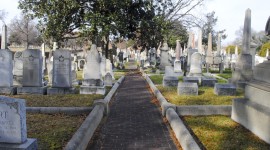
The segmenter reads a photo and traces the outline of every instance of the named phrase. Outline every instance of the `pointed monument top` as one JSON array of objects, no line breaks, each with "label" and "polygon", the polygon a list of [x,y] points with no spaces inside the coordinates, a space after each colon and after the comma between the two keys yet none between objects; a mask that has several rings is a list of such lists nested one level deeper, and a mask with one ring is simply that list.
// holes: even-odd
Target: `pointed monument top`
[{"label": "pointed monument top", "polygon": [[251,10],[248,8],[245,13],[244,29],[243,30],[243,44],[242,42],[243,48],[241,52],[243,54],[250,54],[250,49],[251,33]]}]

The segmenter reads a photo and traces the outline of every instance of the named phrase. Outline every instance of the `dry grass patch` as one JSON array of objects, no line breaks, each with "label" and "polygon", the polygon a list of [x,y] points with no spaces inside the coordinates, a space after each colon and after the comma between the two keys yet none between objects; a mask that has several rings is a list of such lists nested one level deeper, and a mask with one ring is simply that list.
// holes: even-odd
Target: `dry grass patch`
[{"label": "dry grass patch", "polygon": [[205,116],[201,117],[184,117],[184,119],[187,124],[192,130],[202,143],[205,147],[206,149],[213,150],[224,150],[222,149],[231,150],[268,150],[270,149],[270,145],[261,140],[255,135],[251,132],[239,124],[235,122],[228,117],[224,116]]},{"label": "dry grass patch", "polygon": [[198,96],[194,96],[182,95],[181,96],[177,94],[177,87],[164,87],[160,85],[157,87],[162,94],[169,102],[174,104],[177,105],[231,105],[232,103],[232,99],[236,98],[243,97],[243,91],[237,91],[237,96],[219,96],[214,94],[214,89],[211,87],[199,87],[199,94]]},{"label": "dry grass patch", "polygon": [[38,149],[41,150],[61,150],[67,143],[80,126],[85,119],[86,115],[69,116],[67,115],[59,114],[55,115],[35,114],[27,114],[27,133],[29,138],[36,138],[38,142]]}]

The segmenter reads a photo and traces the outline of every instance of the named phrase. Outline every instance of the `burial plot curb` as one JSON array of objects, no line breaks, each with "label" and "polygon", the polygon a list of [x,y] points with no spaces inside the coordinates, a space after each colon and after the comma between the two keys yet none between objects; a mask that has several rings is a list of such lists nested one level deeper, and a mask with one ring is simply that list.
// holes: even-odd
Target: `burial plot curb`
[{"label": "burial plot curb", "polygon": [[213,115],[230,115],[231,113],[232,106],[228,105],[218,106],[211,105],[197,106],[199,105],[193,106],[177,106],[168,102],[167,101],[148,76],[148,75],[143,72],[142,73],[142,74],[148,83],[152,91],[157,98],[161,106],[162,110],[162,114],[166,117],[169,122],[172,129],[173,130],[178,141],[181,145],[184,150],[192,150],[201,149],[199,145],[193,137],[179,116],[184,115],[198,116]]},{"label": "burial plot curb", "polygon": [[26,109],[27,113],[34,113],[49,114],[53,114],[62,113],[70,115],[76,115],[80,114],[89,113],[93,110],[93,107],[27,107]]},{"label": "burial plot curb", "polygon": [[88,144],[94,133],[96,129],[100,123],[103,117],[104,111],[104,107],[101,105],[96,105],[89,115],[87,117],[80,127],[72,137],[65,147],[64,150],[79,150],[86,149]]},{"label": "burial plot curb", "polygon": [[99,125],[104,115],[108,114],[109,112],[109,107],[108,105],[112,97],[121,83],[124,79],[126,77],[122,76],[114,85],[111,89],[110,91],[104,99],[96,100],[94,103],[93,109],[87,117],[80,127],[72,137],[70,141],[69,141],[64,149],[65,150],[77,150],[86,149],[88,145],[88,144],[92,137],[96,129]]}]

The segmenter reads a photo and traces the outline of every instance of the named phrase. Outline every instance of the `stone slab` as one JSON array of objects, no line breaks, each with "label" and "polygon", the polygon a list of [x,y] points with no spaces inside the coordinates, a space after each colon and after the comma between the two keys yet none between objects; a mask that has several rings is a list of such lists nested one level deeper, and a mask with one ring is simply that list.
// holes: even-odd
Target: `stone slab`
[{"label": "stone slab", "polygon": [[197,83],[198,86],[199,84],[200,78],[198,77],[183,77],[183,82]]},{"label": "stone slab", "polygon": [[48,88],[47,91],[47,95],[62,94],[75,94],[76,93],[76,89],[74,88]]},{"label": "stone slab", "polygon": [[37,140],[32,138],[27,138],[27,141],[21,144],[12,144],[4,143],[0,143],[0,149],[3,150],[37,150],[38,148]]},{"label": "stone slab", "polygon": [[198,95],[198,85],[197,83],[185,82],[179,82],[178,84],[177,91],[178,95]]},{"label": "stone slab", "polygon": [[235,121],[239,123],[251,131],[263,140],[269,144],[270,144],[270,132],[269,128],[270,124],[270,110],[269,108],[254,102],[250,101],[246,99],[235,99],[233,100],[232,109],[232,113],[231,118]]},{"label": "stone slab", "polygon": [[171,66],[166,66],[165,69],[165,76],[175,76],[176,77],[183,76],[184,72],[175,72],[173,67]]},{"label": "stone slab", "polygon": [[12,72],[13,70],[12,53],[10,50],[6,49],[0,49],[0,87],[12,87],[13,85],[13,76]]},{"label": "stone slab", "polygon": [[270,71],[270,61],[266,61],[264,62],[259,64],[255,66],[253,71],[254,79],[265,82],[270,83],[270,75],[269,77]]},{"label": "stone slab", "polygon": [[17,87],[17,94],[38,94],[45,95],[47,90],[47,87]]},{"label": "stone slab", "polygon": [[219,83],[216,83],[214,87],[214,93],[217,95],[229,95],[227,96],[231,95],[232,97],[232,95],[236,95],[236,86],[232,84],[228,83],[227,85],[227,83],[223,84]]},{"label": "stone slab", "polygon": [[202,77],[201,80],[201,85],[203,86],[214,87],[215,85],[216,82],[217,84],[217,79],[208,77]]},{"label": "stone slab", "polygon": [[175,88],[178,84],[178,80],[179,81],[178,77],[172,76],[164,76],[163,79],[163,87],[168,87],[175,86]]},{"label": "stone slab", "polygon": [[105,95],[106,90],[105,86],[81,86],[80,89],[80,94],[98,94]]},{"label": "stone slab", "polygon": [[0,142],[3,143],[22,143],[26,141],[27,139],[26,119],[26,113],[25,100],[21,99],[17,99],[4,96],[0,96]]},{"label": "stone slab", "polygon": [[17,94],[17,87],[0,87],[0,94],[9,94],[13,95]]}]

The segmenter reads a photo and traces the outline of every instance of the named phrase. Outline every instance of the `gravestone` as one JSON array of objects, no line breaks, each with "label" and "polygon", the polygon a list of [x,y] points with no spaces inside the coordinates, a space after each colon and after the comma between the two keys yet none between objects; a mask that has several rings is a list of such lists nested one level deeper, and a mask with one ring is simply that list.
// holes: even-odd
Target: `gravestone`
[{"label": "gravestone", "polygon": [[106,60],[105,56],[102,56],[100,66],[101,76],[104,77],[106,73]]},{"label": "gravestone", "polygon": [[151,48],[150,51],[150,65],[154,67],[156,66],[156,49],[155,48]]},{"label": "gravestone", "polygon": [[213,87],[215,86],[215,83],[217,83],[217,79],[209,77],[202,77],[201,80],[201,84],[202,86]]},{"label": "gravestone", "polygon": [[23,61],[22,52],[18,51],[19,52],[15,52],[14,56],[13,71],[13,85],[16,86],[22,86],[23,72]]},{"label": "gravestone", "polygon": [[53,69],[53,74],[52,83],[52,87],[47,89],[47,94],[70,94],[74,93],[75,89],[73,88],[72,87],[72,81],[71,62],[71,52],[68,50],[57,50],[54,52]]},{"label": "gravestone", "polygon": [[165,66],[171,66],[170,62],[169,61],[169,57],[168,53],[169,49],[167,42],[166,41],[162,44],[164,45],[160,48],[161,55],[160,53],[160,62],[159,69],[164,70],[165,70]]},{"label": "gravestone", "polygon": [[231,96],[236,95],[236,86],[232,84],[228,83],[216,83],[214,87],[214,93],[217,95],[224,95]]},{"label": "gravestone", "polygon": [[20,94],[45,94],[46,92],[46,87],[43,86],[42,77],[43,77],[42,72],[42,63],[43,65],[42,59],[42,55],[40,50],[36,49],[28,49],[24,51],[23,52],[23,79],[22,86],[24,87],[18,87],[17,89],[17,93]]},{"label": "gravestone", "polygon": [[192,83],[197,83],[198,86],[200,82],[200,78],[198,77],[183,77],[183,82],[187,83],[185,82]]},{"label": "gravestone", "polygon": [[26,116],[26,113],[25,100],[6,97],[4,96],[0,96],[0,149],[13,149],[36,150],[37,148],[37,143],[36,139],[31,139],[27,138]]},{"label": "gravestone", "polygon": [[245,83],[251,80],[253,75],[252,67],[253,69],[252,62],[252,56],[250,52],[251,31],[251,10],[249,9],[247,9],[245,15],[244,27],[243,32],[243,40],[242,44],[243,46],[240,56],[239,56],[235,67],[235,71],[233,72],[232,77],[229,81],[234,84],[239,88],[243,88],[245,87]]},{"label": "gravestone", "polygon": [[6,49],[0,49],[0,94],[16,94],[17,88],[13,87],[13,76],[12,72],[13,68],[12,56],[12,52],[10,50]]},{"label": "gravestone", "polygon": [[178,80],[179,81],[178,77],[174,76],[164,76],[163,79],[163,87],[171,87],[175,86],[175,88],[178,84]]},{"label": "gravestone", "polygon": [[190,69],[191,61],[191,57],[193,53],[198,52],[198,49],[189,49],[191,48],[187,49],[187,70],[189,73]]},{"label": "gravestone", "polygon": [[111,74],[113,81],[114,79],[114,75],[112,67],[112,64],[110,60],[108,59],[106,59],[106,63],[105,70],[106,74],[109,73]]},{"label": "gravestone", "polygon": [[190,67],[190,71],[188,75],[189,76],[197,77],[201,77],[202,75],[202,57],[200,53],[196,52],[192,54],[191,59]]},{"label": "gravestone", "polygon": [[205,55],[204,49],[202,43],[202,31],[203,30],[199,29],[198,34],[198,51],[201,55]]},{"label": "gravestone", "polygon": [[82,85],[80,88],[80,94],[100,94],[104,95],[105,93],[105,87],[102,79],[101,72],[101,60],[100,56],[98,52],[95,44],[94,43],[91,47],[91,50],[87,53],[86,62],[83,72],[84,76],[84,80],[82,81]]},{"label": "gravestone", "polygon": [[196,83],[186,82],[179,82],[177,87],[177,91],[178,95],[198,95],[198,85]]},{"label": "gravestone", "polygon": [[176,50],[174,65],[174,72],[182,72],[181,66],[181,62],[180,57],[182,54],[182,50],[180,42],[180,40],[176,40],[176,45],[177,43],[176,47],[175,52]]},{"label": "gravestone", "polygon": [[111,74],[108,72],[107,72],[104,78],[104,85],[110,87],[112,86],[113,79]]}]

